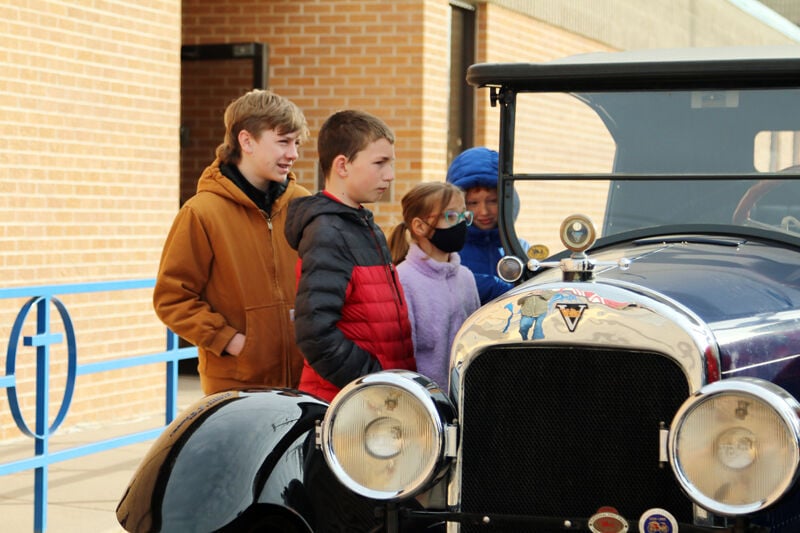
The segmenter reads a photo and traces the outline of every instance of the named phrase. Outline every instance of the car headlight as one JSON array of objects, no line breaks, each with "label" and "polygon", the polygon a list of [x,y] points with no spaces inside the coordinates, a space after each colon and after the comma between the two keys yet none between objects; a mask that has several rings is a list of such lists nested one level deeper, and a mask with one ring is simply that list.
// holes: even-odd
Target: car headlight
[{"label": "car headlight", "polygon": [[521,260],[515,256],[504,256],[499,260],[496,268],[498,276],[503,280],[509,283],[513,283],[520,279],[523,273],[523,264]]},{"label": "car headlight", "polygon": [[407,371],[386,371],[365,376],[348,385],[333,399],[322,423],[321,444],[326,461],[339,480],[354,492],[373,499],[397,499],[411,496],[427,486],[443,468],[446,446],[446,426],[454,411],[452,405],[442,391],[429,379],[416,373]]},{"label": "car headlight", "polygon": [[679,482],[691,498],[700,506],[716,514],[732,516],[758,511],[775,502],[792,486],[797,477],[800,458],[800,404],[781,388],[769,382],[755,378],[734,378],[707,385],[685,402],[677,412],[671,427],[669,445],[670,462]]}]

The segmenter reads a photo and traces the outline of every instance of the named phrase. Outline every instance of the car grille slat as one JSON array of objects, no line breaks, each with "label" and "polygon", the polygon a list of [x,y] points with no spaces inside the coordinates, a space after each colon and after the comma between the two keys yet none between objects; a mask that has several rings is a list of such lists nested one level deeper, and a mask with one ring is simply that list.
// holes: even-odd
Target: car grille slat
[{"label": "car grille slat", "polygon": [[[462,512],[516,514],[572,518],[589,517],[605,506],[612,506],[623,516],[637,519],[646,509],[657,507],[667,509],[680,521],[692,522],[692,505],[675,480],[668,464],[659,462],[659,422],[669,425],[676,411],[689,394],[688,381],[678,364],[661,354],[641,351],[533,345],[510,348],[499,347],[481,354],[465,369],[463,386],[461,506]],[[475,531],[501,531],[480,526]]]}]

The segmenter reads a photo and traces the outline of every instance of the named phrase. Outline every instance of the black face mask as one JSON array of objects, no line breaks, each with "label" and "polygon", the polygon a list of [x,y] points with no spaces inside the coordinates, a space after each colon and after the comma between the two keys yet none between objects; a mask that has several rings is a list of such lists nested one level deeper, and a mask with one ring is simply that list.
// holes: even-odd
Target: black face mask
[{"label": "black face mask", "polygon": [[429,239],[434,246],[443,252],[448,253],[456,252],[461,250],[465,244],[467,233],[467,221],[462,221],[454,226],[447,228],[434,228],[433,234]]}]

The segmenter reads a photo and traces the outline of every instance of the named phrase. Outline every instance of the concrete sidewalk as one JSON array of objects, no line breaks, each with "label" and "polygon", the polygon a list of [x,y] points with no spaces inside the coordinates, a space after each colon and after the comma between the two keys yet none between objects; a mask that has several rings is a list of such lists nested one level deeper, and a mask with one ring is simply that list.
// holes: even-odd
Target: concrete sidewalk
[{"label": "concrete sidewalk", "polygon": [[[49,467],[47,533],[120,533],[124,531],[117,522],[115,512],[117,504],[139,463],[154,441],[150,440],[54,464]],[[11,533],[33,533],[33,516],[34,474],[32,470],[0,477],[0,531]],[[164,423],[163,416],[108,426],[86,427],[63,434],[57,432],[51,439],[50,447],[53,451],[156,428]],[[203,396],[197,376],[180,376],[178,406],[179,412]],[[9,461],[33,456],[33,439],[24,438],[9,444],[0,443],[0,461]]]}]

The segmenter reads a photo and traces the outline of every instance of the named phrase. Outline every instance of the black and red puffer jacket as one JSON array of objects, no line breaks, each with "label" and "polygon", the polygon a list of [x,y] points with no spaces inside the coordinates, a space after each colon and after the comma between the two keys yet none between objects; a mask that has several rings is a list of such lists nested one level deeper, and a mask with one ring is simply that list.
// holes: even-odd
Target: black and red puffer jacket
[{"label": "black and red puffer jacket", "polygon": [[371,211],[365,208],[353,209],[322,192],[290,202],[285,232],[289,245],[297,250],[299,257],[298,290],[295,305],[295,330],[297,343],[305,358],[299,389],[330,401],[342,387],[358,377],[384,369],[416,369],[406,302],[382,230],[375,224]]}]

